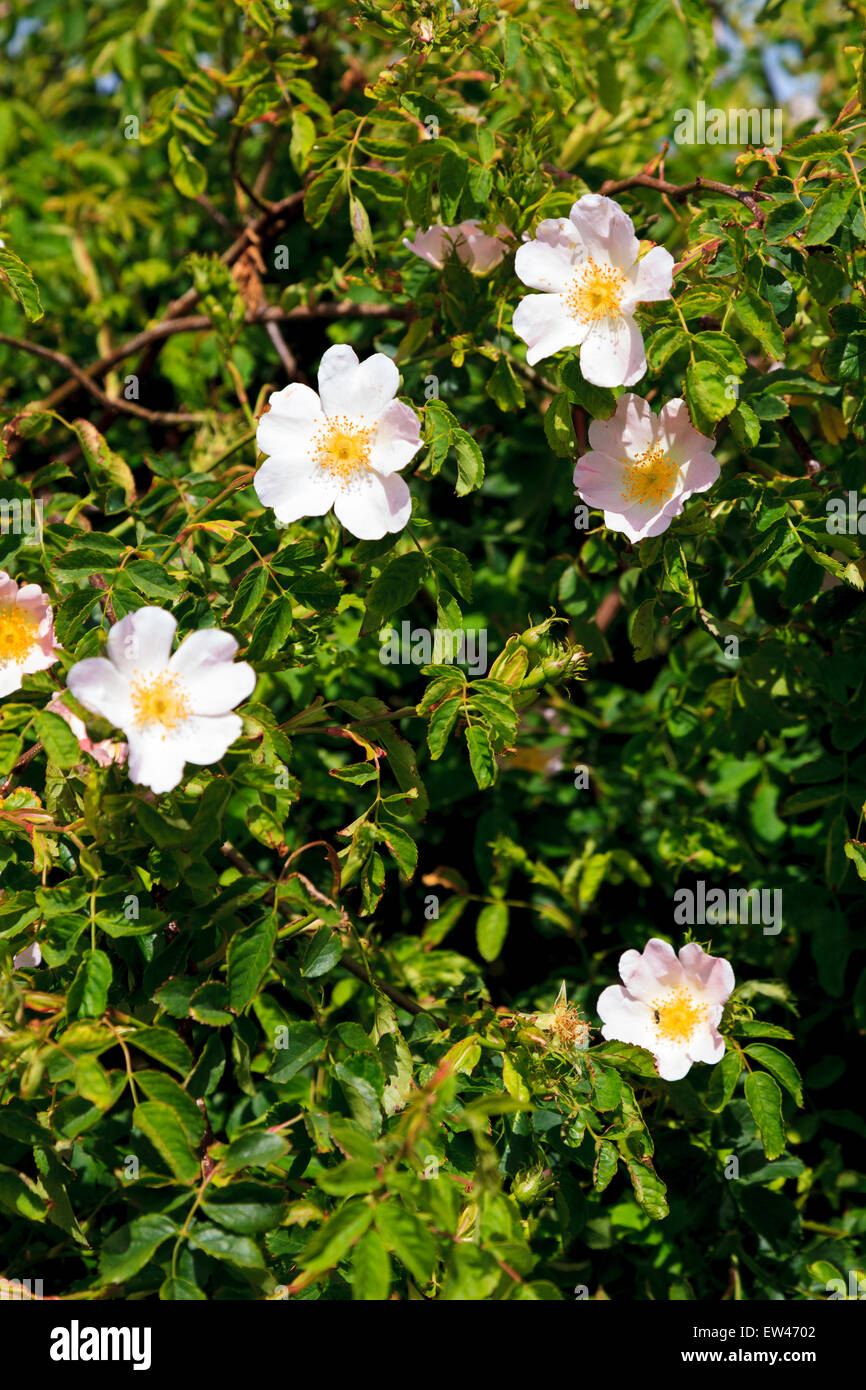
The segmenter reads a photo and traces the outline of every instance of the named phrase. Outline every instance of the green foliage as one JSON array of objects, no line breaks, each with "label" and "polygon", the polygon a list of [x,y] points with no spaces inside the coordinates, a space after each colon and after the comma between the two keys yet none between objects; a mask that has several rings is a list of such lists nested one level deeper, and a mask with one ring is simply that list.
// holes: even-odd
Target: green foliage
[{"label": "green foliage", "polygon": [[[554,0],[454,6],[439,0],[213,4],[32,5],[35,28],[1,17],[0,397],[3,507],[43,502],[40,528],[2,527],[0,567],[50,595],[62,652],[0,703],[0,1194],[6,1276],[42,1276],[49,1294],[130,1299],[570,1299],[577,1283],[593,1296],[642,1300],[813,1299],[863,1264],[865,1127],[859,1095],[866,1002],[864,963],[864,523],[848,495],[862,486],[866,413],[866,208],[859,169],[865,83],[858,25],[824,0],[764,8],[736,60],[720,50],[713,7],[642,0],[580,10]],[[659,535],[631,545],[596,512],[576,528],[573,465],[622,392],[586,382],[574,350],[529,366],[510,319],[525,290],[514,274],[513,247],[588,191],[621,201],[642,240],[668,247],[678,264],[672,298],[639,307],[649,369],[635,389],[657,403],[683,397],[697,429],[714,436],[722,476]],[[408,477],[414,513],[404,532],[358,543],[328,515],[279,526],[252,489],[256,426],[270,392],[314,373],[333,342],[394,357],[424,436]],[[160,796],[130,782],[112,727],[62,695],[106,753],[98,762],[50,704],[74,663],[102,654],[111,624],[147,604],[172,610],[181,636],[209,626],[231,632],[259,678],[238,738],[218,764],[187,765],[182,785]],[[623,952],[659,934],[683,945],[672,894],[699,881],[783,893],[779,931],[741,920],[696,923],[688,935],[732,963],[738,984],[722,1020],[724,1059],[667,1083],[644,1048],[600,1036],[596,1005]],[[765,46],[795,37],[800,64],[821,75],[821,125],[785,106],[782,145],[672,144],[679,107],[777,108],[760,60]],[[511,233],[500,265],[477,276],[455,254],[437,271],[401,244],[415,229],[470,220]],[[485,632],[489,664],[380,661],[383,628]],[[12,962],[38,941],[39,968]],[[850,524],[828,526],[832,502]]]}]

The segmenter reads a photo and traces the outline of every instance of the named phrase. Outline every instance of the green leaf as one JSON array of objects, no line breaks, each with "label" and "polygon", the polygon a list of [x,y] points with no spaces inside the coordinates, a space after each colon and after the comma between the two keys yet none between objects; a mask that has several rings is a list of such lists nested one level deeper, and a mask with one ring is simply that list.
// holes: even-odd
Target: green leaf
[{"label": "green leaf", "polygon": [[152,1070],[143,1070],[135,1072],[136,1084],[141,1086],[149,1098],[168,1106],[174,1113],[190,1145],[196,1148],[205,1135],[205,1122],[202,1113],[191,1096],[172,1078],[163,1073]]},{"label": "green leaf", "polygon": [[283,1157],[287,1151],[287,1141],[278,1134],[257,1131],[244,1134],[232,1141],[221,1161],[222,1170],[227,1174],[238,1171],[245,1167],[266,1167]]},{"label": "green leaf", "polygon": [[479,952],[483,959],[489,962],[496,960],[500,954],[507,934],[509,919],[509,909],[505,903],[497,902],[484,905],[480,911],[476,927],[476,941]]},{"label": "green leaf", "polygon": [[169,165],[172,179],[179,192],[187,198],[196,198],[204,192],[207,185],[207,176],[205,168],[194,156],[187,145],[176,135],[171,135],[168,144]]},{"label": "green leaf", "polygon": [[37,734],[51,761],[61,768],[71,768],[84,761],[84,756],[79,746],[78,739],[64,719],[52,712],[43,710],[36,714],[34,721]]},{"label": "green leaf", "polygon": [[215,1188],[213,1184],[207,1189],[208,1194],[202,1205],[202,1211],[213,1221],[239,1235],[257,1235],[279,1226],[285,1211],[285,1197],[278,1189],[261,1183],[239,1181],[222,1188]]},{"label": "green leaf", "polygon": [[76,1058],[75,1069],[76,1088],[79,1094],[104,1110],[112,1104],[113,1097],[111,1083],[104,1070],[92,1056],[85,1055]]},{"label": "green leaf", "polygon": [[737,1048],[727,1047],[725,1053],[721,1060],[713,1069],[710,1076],[706,1100],[708,1108],[716,1112],[721,1111],[733,1096],[743,1065],[741,1053]]},{"label": "green leaf", "polygon": [[427,732],[427,742],[432,760],[437,760],[443,753],[451,731],[463,705],[463,694],[455,694],[445,699],[432,711]]},{"label": "green leaf", "polygon": [[576,441],[573,427],[570,401],[565,393],[560,393],[552,398],[543,417],[544,432],[551,449],[558,457],[567,458],[574,456],[576,452]]},{"label": "green leaf", "polygon": [[597,1192],[603,1192],[616,1174],[619,1161],[619,1155],[616,1147],[612,1143],[603,1140],[598,1143],[593,1171],[593,1184]]},{"label": "green leaf", "polygon": [[856,193],[856,187],[853,181],[833,181],[817,197],[812,207],[803,240],[803,245],[810,246],[824,243],[835,233],[845,216]]},{"label": "green leaf", "polygon": [[0,247],[0,282],[5,284],[11,297],[19,303],[29,321],[37,321],[44,315],[36,283],[29,269],[19,257],[5,247]]},{"label": "green leaf", "polygon": [[652,1054],[644,1048],[616,1041],[608,1041],[591,1049],[587,1056],[592,1060],[596,1058],[603,1060],[606,1065],[612,1066],[647,1077],[658,1077]]},{"label": "green leaf", "polygon": [[417,866],[418,851],[416,842],[405,830],[391,823],[382,821],[377,829],[377,839],[386,844],[397,864],[402,878],[408,882],[412,877]]},{"label": "green leaf", "polygon": [[207,1301],[207,1295],[194,1284],[180,1277],[169,1276],[160,1287],[159,1294],[160,1301]]},{"label": "green leaf", "polygon": [[841,153],[846,147],[845,137],[839,132],[833,131],[821,131],[800,138],[784,146],[780,152],[780,157],[795,159],[799,161],[816,157],[820,155]]},{"label": "green leaf", "polygon": [[386,1246],[401,1262],[422,1288],[428,1284],[432,1276],[438,1253],[436,1243],[427,1226],[394,1197],[376,1207],[375,1217],[376,1227]]},{"label": "green leaf", "polygon": [[304,198],[304,213],[306,221],[314,228],[322,226],[338,200],[344,196],[347,188],[347,175],[345,169],[332,167],[323,171],[308,185]]},{"label": "green leaf", "polygon": [[282,652],[293,625],[293,604],[290,596],[280,596],[272,601],[265,609],[258,621],[248,648],[247,655],[251,661],[268,660]]},{"label": "green leaf", "polygon": [[733,301],[733,312],[745,330],[754,336],[768,355],[775,359],[781,358],[784,354],[784,337],[768,303],[752,290],[745,287]]},{"label": "green leaf", "polygon": [[218,1226],[201,1223],[194,1226],[188,1233],[188,1240],[213,1258],[226,1261],[240,1268],[259,1268],[264,1266],[264,1257],[258,1246],[249,1238],[234,1234]]},{"label": "green leaf", "polygon": [[32,1181],[9,1168],[0,1168],[0,1205],[14,1216],[30,1221],[43,1221],[47,1215],[46,1203],[33,1188]]},{"label": "green leaf", "polygon": [[653,1220],[662,1220],[670,1213],[666,1197],[666,1186],[655,1171],[649,1159],[642,1161],[633,1159],[628,1161],[627,1166],[634,1192],[639,1204]]},{"label": "green leaf", "polygon": [[363,1201],[350,1200],[329,1218],[304,1249],[298,1258],[300,1265],[310,1274],[320,1273],[333,1267],[342,1259],[371,1224],[374,1210]]},{"label": "green leaf", "polygon": [[854,864],[859,878],[866,879],[866,843],[851,839],[846,841],[844,845],[844,850],[845,854]]},{"label": "green leaf", "polygon": [[748,1038],[761,1037],[773,1037],[793,1040],[793,1034],[783,1027],[758,1020],[748,1020],[740,1019],[736,1025],[736,1032]]},{"label": "green leaf", "polygon": [[272,961],[276,938],[277,924],[275,914],[271,914],[258,923],[235,933],[230,940],[227,956],[229,1001],[231,1009],[238,1013],[245,1011],[257,993]]},{"label": "green leaf", "polygon": [[775,204],[767,214],[764,226],[764,232],[768,243],[780,243],[802,226],[808,214],[799,199],[793,198]]},{"label": "green leaf", "polygon": [[374,249],[370,220],[364,204],[356,197],[350,194],[349,202],[350,222],[355,240],[365,258],[372,258]]},{"label": "green leaf", "polygon": [[391,1261],[381,1237],[374,1230],[368,1230],[359,1240],[353,1251],[351,1272],[353,1299],[357,1301],[385,1301],[388,1297],[391,1284]]},{"label": "green leaf", "polygon": [[99,1261],[100,1283],[105,1284],[125,1284],[148,1263],[162,1243],[178,1231],[177,1223],[165,1215],[154,1213],[141,1216],[110,1234],[102,1245]]},{"label": "green leaf", "polygon": [[648,342],[646,348],[646,355],[649,365],[655,370],[660,370],[675,352],[688,344],[688,337],[681,327],[677,325],[663,326],[656,331]]},{"label": "green leaf", "polygon": [[633,611],[629,621],[629,634],[634,650],[634,661],[639,662],[651,658],[654,650],[654,617],[657,599],[650,598],[645,600]]},{"label": "green leaf", "polygon": [[318,1029],[309,1023],[292,1022],[288,1027],[285,1047],[276,1047],[274,1054],[275,1060],[268,1073],[268,1078],[273,1081],[284,1082],[289,1080],[311,1061],[320,1057],[324,1048],[324,1040]]},{"label": "green leaf", "polygon": [[[103,436],[87,419],[76,419],[72,424],[72,428],[78,438],[93,486],[98,491],[120,487],[128,504],[132,503],[136,496],[134,479],[131,470],[123,458],[112,450]],[[96,567],[98,572],[105,565]]]},{"label": "green leaf", "polygon": [[112,980],[112,966],[109,957],[99,949],[86,951],[67,994],[67,1013],[69,1018],[101,1017],[105,1013],[109,988]]},{"label": "green leaf", "polygon": [[775,1080],[765,1072],[750,1072],[745,1079],[745,1097],[758,1129],[766,1157],[770,1159],[778,1158],[784,1150],[786,1139],[781,1107],[782,1103],[781,1093]]},{"label": "green leaf", "polygon": [[301,973],[306,979],[318,978],[326,974],[338,964],[343,954],[342,944],[338,935],[329,926],[322,926],[310,940],[305,952]]},{"label": "green leaf", "polygon": [[593,1086],[592,1103],[600,1111],[610,1110],[614,1109],[619,1105],[623,1088],[622,1078],[617,1070],[596,1065],[591,1065],[591,1073]]},{"label": "green leaf", "polygon": [[425,556],[416,550],[389,561],[368,591],[362,635],[373,631],[395,612],[411,601],[417,592],[428,570],[428,562]]},{"label": "green leaf", "polygon": [[471,769],[480,790],[492,786],[496,779],[496,764],[488,733],[479,724],[465,727],[464,734],[469,749]]},{"label": "green leaf", "polygon": [[470,435],[461,429],[455,429],[453,443],[457,459],[458,475],[456,494],[461,497],[481,487],[484,480],[485,470],[483,455],[478,445]]},{"label": "green leaf", "polygon": [[744,1049],[746,1053],[764,1066],[791,1094],[798,1106],[803,1106],[802,1082],[799,1072],[789,1057],[774,1046],[762,1043],[748,1044]]},{"label": "green leaf", "polygon": [[133,1112],[133,1122],[145,1135],[163,1159],[174,1176],[184,1184],[195,1183],[201,1176],[200,1162],[190,1146],[183,1124],[173,1109],[161,1101],[145,1101],[136,1106]]},{"label": "green leaf", "polygon": [[128,1041],[134,1046],[182,1075],[186,1074],[192,1068],[193,1060],[191,1053],[183,1041],[168,1029],[154,1027],[138,1029],[128,1037]]}]

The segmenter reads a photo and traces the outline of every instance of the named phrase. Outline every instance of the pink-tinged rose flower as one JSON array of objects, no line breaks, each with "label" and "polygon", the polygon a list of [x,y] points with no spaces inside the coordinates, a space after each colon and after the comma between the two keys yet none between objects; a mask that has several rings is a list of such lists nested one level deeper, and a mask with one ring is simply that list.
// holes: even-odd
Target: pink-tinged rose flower
[{"label": "pink-tinged rose flower", "polygon": [[206,766],[219,761],[242,732],[242,721],[232,708],[251,695],[257,678],[250,664],[232,662],[239,645],[233,636],[215,629],[203,629],[189,634],[172,656],[171,649],[176,627],[174,616],[159,607],[144,607],[128,615],[110,629],[107,646],[108,658],[92,658],[76,663],[68,673],[68,688],[80,703],[126,733],[129,747],[129,774],[132,781],[149,787],[155,794],[171,791],[182,779],[185,762]]},{"label": "pink-tinged rose flower", "polygon": [[79,743],[81,750],[91,755],[101,767],[106,767],[115,762],[119,764],[125,762],[128,752],[127,743],[108,740],[102,740],[94,743],[88,736],[86,727],[82,720],[77,716],[64,704],[60,695],[55,695],[46,707],[47,711],[58,715],[68,724]]},{"label": "pink-tinged rose flower", "polygon": [[638,303],[670,298],[674,261],[668,250],[656,246],[639,259],[640,245],[630,219],[613,200],[592,193],[577,200],[568,218],[542,220],[534,239],[516,250],[515,271],[524,284],[543,293],[525,296],[513,314],[513,330],[526,342],[529,365],[566,348],[580,347],[580,369],[585,380],[602,387],[636,384],[647,370],[642,338],[633,316]]},{"label": "pink-tinged rose flower", "polygon": [[623,532],[633,542],[662,533],[682,511],[685,501],[695,493],[708,490],[719,477],[720,466],[712,454],[716,442],[693,429],[685,402],[679,398],[665,403],[657,417],[644,399],[628,392],[618,399],[615,412],[608,420],[592,420],[587,433],[591,451],[579,457],[574,473],[574,484],[584,503],[603,510],[606,527]]},{"label": "pink-tinged rose flower", "polygon": [[726,960],[709,955],[695,942],[682,947],[677,956],[669,943],[653,937],[641,952],[628,949],[620,958],[619,971],[623,984],[606,988],[598,999],[597,1010],[603,1022],[602,1035],[606,1040],[617,1040],[646,1048],[653,1053],[659,1077],[671,1081],[683,1078],[694,1062],[719,1063],[726,1048],[718,1029],[724,1007],[736,983],[731,965]]},{"label": "pink-tinged rose flower", "polygon": [[41,950],[37,942],[36,941],[13,957],[13,967],[16,969],[26,969],[37,968],[41,963],[42,959]]},{"label": "pink-tinged rose flower", "polygon": [[479,221],[472,219],[453,226],[434,225],[425,232],[419,231],[413,240],[403,238],[403,243],[408,249],[438,270],[442,270],[447,259],[455,253],[473,274],[484,275],[500,264],[508,248],[504,239],[510,239],[511,234],[505,226],[498,224],[496,236],[482,232]]},{"label": "pink-tinged rose flower", "polygon": [[18,585],[5,571],[0,570],[0,696],[5,696],[21,687],[23,676],[49,668],[56,660],[60,647],[55,639],[52,610],[46,595],[37,584]]},{"label": "pink-tinged rose flower", "polygon": [[259,450],[269,456],[255,475],[254,486],[261,504],[274,510],[277,520],[285,525],[306,516],[322,516],[333,507],[338,520],[358,539],[374,541],[404,528],[411,514],[411,497],[407,484],[399,475],[421,447],[420,419],[412,408],[394,399],[399,385],[399,372],[392,359],[378,352],[361,363],[350,346],[334,345],[323,354],[318,375],[319,393],[297,382],[270,396],[268,412],[260,419],[256,438]]}]

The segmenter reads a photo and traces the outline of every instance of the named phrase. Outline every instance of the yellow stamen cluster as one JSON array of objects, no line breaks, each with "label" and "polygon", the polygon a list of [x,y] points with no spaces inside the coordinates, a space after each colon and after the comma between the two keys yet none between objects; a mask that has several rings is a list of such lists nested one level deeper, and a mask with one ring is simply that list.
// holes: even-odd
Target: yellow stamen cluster
[{"label": "yellow stamen cluster", "polygon": [[35,643],[39,619],[29,610],[14,602],[0,604],[0,665],[23,662],[31,651]]},{"label": "yellow stamen cluster", "polygon": [[590,258],[578,271],[565,297],[569,311],[578,321],[594,323],[599,319],[618,315],[626,287],[626,281],[623,273],[611,265],[598,265]]},{"label": "yellow stamen cluster", "polygon": [[621,494],[623,502],[630,506],[635,504],[660,506],[669,499],[680,466],[673,461],[660,443],[656,443],[631,459],[624,458],[620,460],[624,465]]},{"label": "yellow stamen cluster", "polygon": [[318,466],[328,472],[341,484],[347,484],[360,472],[370,467],[370,446],[374,428],[361,425],[342,416],[330,417],[314,442],[313,457]]},{"label": "yellow stamen cluster", "polygon": [[659,1037],[669,1042],[684,1044],[689,1042],[707,1014],[707,1005],[698,1003],[687,989],[682,987],[653,1002],[653,1015]]},{"label": "yellow stamen cluster", "polygon": [[177,676],[164,672],[152,677],[139,676],[130,683],[130,693],[134,711],[136,725],[141,729],[154,725],[161,727],[165,739],[165,731],[172,732],[190,717],[192,710],[187,691]]}]

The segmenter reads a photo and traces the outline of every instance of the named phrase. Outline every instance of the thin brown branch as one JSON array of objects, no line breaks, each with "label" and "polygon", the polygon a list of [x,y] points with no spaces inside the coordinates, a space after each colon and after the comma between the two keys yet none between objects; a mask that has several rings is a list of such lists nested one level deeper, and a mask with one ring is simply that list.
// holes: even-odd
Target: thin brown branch
[{"label": "thin brown branch", "polygon": [[[206,314],[162,320],[114,348],[112,352],[85,369],[79,368],[62,354],[55,354],[20,340],[0,335],[0,342],[27,350],[32,347],[37,353],[68,367],[76,381],[66,382],[41,402],[46,409],[54,408],[74,390],[76,382],[91,390],[93,377],[99,377],[118,362],[154,344],[178,333],[204,331],[212,328],[212,321]],[[362,303],[345,300],[314,305],[299,305],[287,310],[273,306],[247,319],[252,323],[306,322],[315,320],[330,321],[345,318],[361,318],[407,320],[412,314],[411,306]],[[118,402],[106,397],[112,407]]]},{"label": "thin brown branch", "polygon": [[692,194],[714,193],[737,200],[752,212],[757,221],[763,221],[764,215],[757,198],[769,199],[769,195],[761,193],[752,194],[720,182],[699,177],[687,184],[678,185],[645,173],[639,173],[620,180],[608,180],[600,186],[602,195],[609,196],[633,187],[645,187],[666,195],[675,201],[684,201]]},{"label": "thin brown branch", "polygon": [[[65,354],[28,341],[0,334],[0,343],[29,353],[63,368],[107,409],[141,418],[153,424],[188,424],[201,422],[205,417],[200,414],[150,410],[124,398],[108,396],[84,370]],[[115,349],[109,356],[118,360]],[[46,409],[50,407],[47,399],[43,404]]]},{"label": "thin brown branch", "polygon": [[[609,179],[602,184],[600,191],[603,196],[610,196],[634,187],[645,187],[677,201],[683,201],[696,194],[714,193],[737,200],[751,211],[758,222],[763,221],[764,214],[757,200],[761,198],[769,199],[770,195],[760,192],[750,193],[727,184],[699,177],[689,183],[678,185],[644,171],[619,180]],[[546,162],[543,167],[549,173],[561,180],[575,179],[575,172],[560,169]]]},{"label": "thin brown branch", "polygon": [[781,428],[805,467],[806,473],[810,481],[814,481],[816,475],[822,471],[823,465],[815,459],[808,443],[794,422],[788,417],[781,421]]}]

